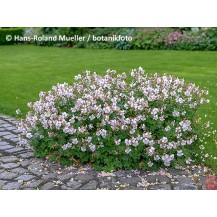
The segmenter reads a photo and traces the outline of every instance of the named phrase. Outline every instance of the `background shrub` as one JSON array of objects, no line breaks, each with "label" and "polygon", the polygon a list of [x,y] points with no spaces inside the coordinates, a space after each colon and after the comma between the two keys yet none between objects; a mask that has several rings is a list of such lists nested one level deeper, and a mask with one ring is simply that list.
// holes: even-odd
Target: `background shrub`
[{"label": "background shrub", "polygon": [[[108,41],[93,41],[91,36],[89,43],[88,41],[88,43],[85,41],[78,42],[74,47],[77,48],[83,48],[100,49],[111,49],[115,47],[114,42]],[[90,35],[93,35],[97,37],[98,36],[112,36],[112,35],[117,33],[120,28],[113,27],[109,28],[104,27],[102,28],[91,28],[86,32],[87,33],[83,35],[87,37]]]},{"label": "background shrub", "polygon": [[137,31],[133,38],[132,47],[135,49],[155,50],[161,49],[165,49],[164,40],[164,35],[168,32],[173,31],[170,29],[154,29],[147,32],[148,31]]},{"label": "background shrub", "polygon": [[113,49],[126,50],[133,49],[156,50],[217,50],[217,28],[191,28],[187,27],[181,28],[116,28],[106,28],[108,27],[100,28],[95,28],[61,27],[62,28],[54,27],[44,27],[39,30],[39,35],[48,35],[46,36],[58,35],[75,36],[73,35],[85,36],[87,39],[89,35],[100,36],[110,36],[115,35],[130,36],[133,38],[133,42],[125,41],[92,41],[92,36],[89,42],[85,41],[71,41],[67,42],[59,41],[42,41],[36,42],[35,41],[36,45],[45,46],[52,46],[69,47],[80,48],[103,49]]},{"label": "background shrub", "polygon": [[[23,28],[0,28],[0,45],[11,45],[17,43],[21,43],[23,42],[18,42],[14,40],[14,36],[23,36]],[[7,35],[11,35],[12,36],[12,40],[8,41],[7,42],[6,37]]]},{"label": "background shrub", "polygon": [[[70,37],[76,35],[82,36],[83,35],[89,30],[88,28],[78,27],[44,27],[42,28],[41,28],[38,34],[39,36],[43,35],[48,36],[52,36],[57,35],[57,36],[61,35],[65,35],[66,37]],[[72,47],[79,42],[73,41],[35,41],[35,44],[39,46],[50,46],[67,47]]]},{"label": "background shrub", "polygon": [[[40,28],[34,27],[26,27],[28,28],[24,28],[24,31],[23,36],[29,38],[34,38],[35,35],[38,35],[36,36],[40,35],[41,31],[40,33]],[[32,44],[36,43],[32,40],[28,41],[25,41],[25,44]]]}]

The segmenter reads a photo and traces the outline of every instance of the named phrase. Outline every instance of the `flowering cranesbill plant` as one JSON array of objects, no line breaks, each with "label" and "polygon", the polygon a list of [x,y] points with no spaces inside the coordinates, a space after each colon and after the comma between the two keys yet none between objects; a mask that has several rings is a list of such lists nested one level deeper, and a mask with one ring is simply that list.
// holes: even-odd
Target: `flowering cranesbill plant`
[{"label": "flowering cranesbill plant", "polygon": [[59,161],[64,165],[89,163],[96,169],[110,170],[121,169],[146,168],[155,169],[159,167],[168,167],[177,164],[185,165],[191,163],[194,159],[194,150],[197,144],[199,130],[196,123],[195,113],[200,105],[209,102],[206,98],[208,90],[201,90],[194,84],[190,83],[186,84],[184,80],[168,75],[161,76],[157,74],[151,75],[146,74],[141,67],[130,72],[131,81],[127,83],[127,73],[118,74],[113,70],[108,70],[106,76],[101,76],[87,71],[82,74],[78,74],[75,78],[76,82],[71,85],[66,83],[53,86],[51,90],[47,92],[41,92],[39,95],[40,99],[33,103],[27,103],[30,110],[24,119],[19,122],[18,127],[22,132],[21,143],[29,143],[34,148],[36,156],[41,157],[47,157],[53,160]]}]

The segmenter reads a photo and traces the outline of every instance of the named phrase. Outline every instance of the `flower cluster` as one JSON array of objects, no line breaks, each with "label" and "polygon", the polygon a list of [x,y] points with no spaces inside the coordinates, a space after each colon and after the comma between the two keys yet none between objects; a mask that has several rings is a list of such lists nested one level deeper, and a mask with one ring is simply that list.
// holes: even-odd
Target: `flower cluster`
[{"label": "flower cluster", "polygon": [[184,34],[182,34],[182,33],[178,31],[173,31],[175,32],[171,32],[165,37],[164,42],[166,45],[170,45],[176,43],[176,42],[181,40],[182,42],[184,39]]},{"label": "flower cluster", "polygon": [[191,30],[176,28],[177,29],[167,28],[157,28],[149,31],[144,31],[144,32],[140,30],[135,33],[133,39],[131,43],[131,48],[135,49],[156,50],[217,50],[217,32],[216,28],[211,28],[205,29],[203,28],[195,30]]},{"label": "flower cluster", "polygon": [[182,33],[179,31],[174,31],[169,33],[163,37],[163,41],[167,48],[173,49],[177,49],[196,50],[200,50],[200,48],[206,46],[205,44],[207,40],[206,34],[203,32],[199,34],[195,33],[187,33],[189,32]]},{"label": "flower cluster", "polygon": [[[131,78],[131,82],[127,82],[127,77],[126,73],[118,74],[113,70],[108,70],[106,76],[99,76],[95,72],[91,74],[88,70],[82,74],[75,76],[76,82],[71,85],[66,83],[53,86],[51,90],[47,92],[41,92],[39,95],[40,99],[34,103],[27,103],[30,109],[24,121],[22,118],[18,126],[24,136],[30,139],[30,144],[34,147],[36,155],[42,157],[48,156],[67,165],[75,162],[86,163],[90,163],[97,169],[102,169],[109,170],[121,168],[155,168],[161,166],[171,166],[177,163],[188,164],[192,161],[193,149],[197,140],[197,133],[195,121],[195,112],[200,105],[209,102],[206,98],[208,91],[199,89],[196,85],[191,83],[187,84],[181,79],[171,76],[165,75],[161,76],[157,74],[150,76],[140,67],[139,69],[133,69],[130,74]],[[22,137],[20,142],[27,143],[26,139]]]}]

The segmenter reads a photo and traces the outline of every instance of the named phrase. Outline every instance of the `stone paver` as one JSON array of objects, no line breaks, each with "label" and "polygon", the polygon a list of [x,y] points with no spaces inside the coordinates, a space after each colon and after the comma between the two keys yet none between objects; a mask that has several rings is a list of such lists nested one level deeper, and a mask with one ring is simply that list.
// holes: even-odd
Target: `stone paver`
[{"label": "stone paver", "polygon": [[22,175],[16,178],[15,180],[19,180],[28,181],[33,179],[34,177],[35,179],[35,176],[26,174],[27,175]]},{"label": "stone paver", "polygon": [[79,168],[71,167],[64,167],[52,162],[34,157],[33,151],[28,147],[19,145],[18,141],[18,136],[19,132],[16,127],[16,120],[4,115],[0,115],[0,189],[5,190],[13,190],[17,189],[32,190],[36,189],[47,190],[55,189],[72,190],[90,190],[103,189],[136,190],[195,190],[206,189],[205,167],[197,166],[182,167],[174,169],[162,169],[155,172],[151,172],[143,170],[138,171],[136,170],[121,170],[110,173],[95,171],[86,165]]},{"label": "stone paver", "polygon": [[189,177],[187,177],[179,176],[175,178],[179,183],[190,184],[192,183],[193,185],[193,180]]},{"label": "stone paver", "polygon": [[56,178],[57,176],[57,174],[55,173],[48,173],[50,174],[42,175],[42,179],[45,180],[50,180],[51,178],[51,180]]},{"label": "stone paver", "polygon": [[193,185],[186,184],[182,184],[177,186],[176,187],[175,185],[174,190],[198,190],[198,187],[192,184]]},{"label": "stone paver", "polygon": [[167,184],[163,184],[165,185],[154,185],[148,186],[148,190],[172,190],[171,185]]},{"label": "stone paver", "polygon": [[78,180],[77,181],[79,180],[83,182],[86,182],[94,179],[94,176],[86,174],[80,174],[76,176],[75,176],[74,180]]},{"label": "stone paver", "polygon": [[28,170],[24,168],[20,167],[18,167],[13,169],[10,171],[16,173],[20,175],[28,172]]},{"label": "stone paver", "polygon": [[17,138],[17,135],[11,134],[3,136],[5,139],[9,140],[13,138]]},{"label": "stone paver", "polygon": [[9,169],[18,167],[20,165],[17,163],[8,163],[0,165],[0,167],[4,168],[5,169]]},{"label": "stone paver", "polygon": [[19,187],[24,183],[20,182],[12,182],[10,183],[9,183],[5,185],[4,185],[2,189],[5,190],[12,190],[19,189]]},{"label": "stone paver", "polygon": [[29,166],[27,165],[31,164],[31,161],[29,160],[23,160],[25,161],[21,161],[20,164],[24,167]]},{"label": "stone paver", "polygon": [[35,155],[31,152],[25,152],[27,153],[23,153],[19,155],[20,157],[25,158],[30,158],[34,156]]},{"label": "stone paver", "polygon": [[78,181],[69,181],[67,184],[67,185],[70,189],[75,190],[79,189],[80,186],[81,188],[82,184]]},{"label": "stone paver", "polygon": [[10,141],[17,143],[19,142],[19,138],[15,137],[16,138],[11,138]]},{"label": "stone paver", "polygon": [[95,190],[97,186],[97,182],[94,180],[92,181],[91,181],[84,185],[81,189],[82,190]]},{"label": "stone paver", "polygon": [[12,179],[18,176],[17,175],[16,173],[4,171],[5,172],[0,173],[0,180],[3,179],[7,179],[12,180],[10,179],[14,180]]},{"label": "stone paver", "polygon": [[58,180],[63,181],[69,180],[69,179],[73,177],[73,174],[69,173],[67,174],[62,174],[58,176]]},{"label": "stone paver", "polygon": [[5,152],[6,152],[10,154],[18,152],[25,150],[24,149],[20,147],[14,147],[14,148],[6,150]]},{"label": "stone paver", "polygon": [[51,182],[46,183],[45,185],[43,185],[41,189],[44,190],[49,190],[54,188],[55,184]]},{"label": "stone paver", "polygon": [[25,186],[25,187],[30,188],[35,188],[40,186],[40,184],[44,181],[40,180],[32,180],[31,182],[27,182]]},{"label": "stone paver", "polygon": [[38,163],[34,163],[32,164],[27,168],[31,171],[36,171],[41,170],[44,168]]},{"label": "stone paver", "polygon": [[9,135],[10,133],[11,132],[4,131],[2,132],[0,132],[0,137],[2,137],[6,135]]},{"label": "stone paver", "polygon": [[0,151],[1,150],[5,151],[13,148],[13,146],[11,145],[1,145],[0,147]]},{"label": "stone paver", "polygon": [[3,185],[7,182],[6,181],[0,180],[0,188],[1,190],[2,186],[5,186]]},{"label": "stone paver", "polygon": [[0,148],[2,146],[9,145],[9,143],[4,141],[0,141]]},{"label": "stone paver", "polygon": [[120,178],[120,182],[123,183],[131,185],[137,185],[138,182],[142,180],[138,177],[128,177],[130,178],[126,177],[127,178],[123,177],[125,178]]},{"label": "stone paver", "polygon": [[15,162],[19,161],[19,158],[18,158],[14,156],[4,156],[6,157],[1,157],[1,161],[4,163]]}]

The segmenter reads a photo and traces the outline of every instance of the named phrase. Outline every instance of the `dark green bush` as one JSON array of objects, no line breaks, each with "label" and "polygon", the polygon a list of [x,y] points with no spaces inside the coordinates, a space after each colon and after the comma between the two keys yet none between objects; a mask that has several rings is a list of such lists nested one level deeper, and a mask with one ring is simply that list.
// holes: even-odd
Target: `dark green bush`
[{"label": "dark green bush", "polygon": [[[18,43],[17,41],[14,40],[14,36],[23,36],[23,28],[0,28],[0,45],[9,45],[13,44]],[[10,41],[9,39],[7,42],[6,38],[9,34],[12,37]],[[19,42],[19,43],[23,43],[21,42]]]},{"label": "dark green bush", "polygon": [[132,45],[132,46],[134,49],[138,49],[153,50],[166,49],[164,42],[164,39],[165,35],[166,35],[172,31],[172,29],[155,29],[149,32],[139,31],[137,31],[133,38]]}]

